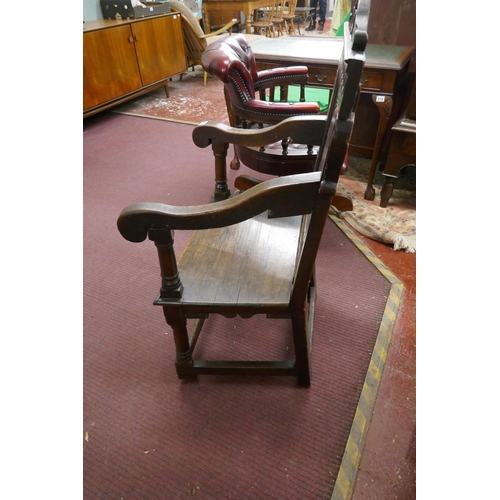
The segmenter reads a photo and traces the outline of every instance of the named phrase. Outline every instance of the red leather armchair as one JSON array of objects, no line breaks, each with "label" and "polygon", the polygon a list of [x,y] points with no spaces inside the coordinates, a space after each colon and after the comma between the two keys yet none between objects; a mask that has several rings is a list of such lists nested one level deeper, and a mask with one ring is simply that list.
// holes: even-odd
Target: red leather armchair
[{"label": "red leather armchair", "polygon": [[[202,65],[205,71],[223,81],[230,124],[234,127],[247,128],[276,124],[289,117],[320,114],[318,102],[302,102],[290,103],[286,102],[288,85],[295,84],[301,86],[301,100],[304,100],[304,87],[308,80],[308,68],[304,66],[296,66],[257,71],[254,55],[243,34],[234,34],[208,46],[202,56]],[[314,169],[318,145],[309,145],[295,144],[290,139],[261,148],[254,148],[239,145],[235,147],[235,156],[231,163],[231,168],[238,169],[240,161],[252,170],[278,176],[309,172]],[[216,180],[224,183],[225,175],[225,165],[219,169],[221,177]],[[280,101],[274,102],[275,88],[280,88]],[[237,188],[244,189],[244,185]]]},{"label": "red leather armchair", "polygon": [[[234,34],[208,46],[201,58],[204,70],[216,77],[224,83],[226,94],[229,98],[232,111],[236,120],[230,125],[248,127],[250,123],[269,124],[275,124],[291,116],[299,116],[320,113],[319,105],[315,102],[307,102],[291,103],[285,102],[287,95],[286,91],[288,85],[301,85],[301,100],[304,100],[304,86],[308,81],[308,68],[304,66],[292,66],[261,71],[257,71],[254,55],[243,34]],[[273,89],[277,87],[281,89],[281,102],[273,102],[274,92],[270,91],[270,97],[268,101],[264,97],[267,89]]]}]

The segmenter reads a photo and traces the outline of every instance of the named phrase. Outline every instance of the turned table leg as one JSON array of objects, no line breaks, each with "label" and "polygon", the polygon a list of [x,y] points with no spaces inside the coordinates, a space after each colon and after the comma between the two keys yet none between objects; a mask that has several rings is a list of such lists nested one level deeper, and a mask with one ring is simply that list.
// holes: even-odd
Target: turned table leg
[{"label": "turned table leg", "polygon": [[244,10],[245,20],[246,32],[247,34],[251,34],[252,33],[251,18],[252,11],[250,10],[246,9]]}]

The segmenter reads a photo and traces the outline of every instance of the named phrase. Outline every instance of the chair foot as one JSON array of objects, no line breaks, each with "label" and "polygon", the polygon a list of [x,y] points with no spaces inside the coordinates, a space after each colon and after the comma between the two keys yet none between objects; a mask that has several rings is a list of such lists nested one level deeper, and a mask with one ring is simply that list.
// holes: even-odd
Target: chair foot
[{"label": "chair foot", "polygon": [[175,365],[178,378],[182,380],[192,380],[196,379],[196,373],[194,370],[194,365],[191,353],[191,351],[187,351],[186,353],[177,353],[176,358]]},{"label": "chair foot", "polygon": [[240,167],[240,162],[238,156],[235,154],[234,158],[231,160],[230,164],[230,168],[233,170],[238,170]]},{"label": "chair foot", "polygon": [[303,388],[309,388],[311,384],[310,381],[310,377],[309,373],[305,374],[299,374],[298,379],[298,385]]},{"label": "chair foot", "polygon": [[184,368],[179,366],[176,363],[176,367],[178,379],[189,382],[189,381],[193,381],[197,380],[197,376],[196,373],[184,370]]},{"label": "chair foot", "polygon": [[374,200],[375,196],[375,191],[373,187],[372,186],[368,186],[364,194],[364,199],[371,201]]}]

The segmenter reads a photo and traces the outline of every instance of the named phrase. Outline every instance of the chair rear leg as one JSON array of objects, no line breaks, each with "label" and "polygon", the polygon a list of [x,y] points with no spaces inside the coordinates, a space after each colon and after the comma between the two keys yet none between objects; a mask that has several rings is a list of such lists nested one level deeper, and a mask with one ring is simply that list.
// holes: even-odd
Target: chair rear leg
[{"label": "chair rear leg", "polygon": [[305,313],[304,311],[298,316],[292,316],[292,323],[296,364],[297,370],[298,384],[303,387],[309,387],[310,385],[311,374],[310,351],[308,336],[308,331]]}]

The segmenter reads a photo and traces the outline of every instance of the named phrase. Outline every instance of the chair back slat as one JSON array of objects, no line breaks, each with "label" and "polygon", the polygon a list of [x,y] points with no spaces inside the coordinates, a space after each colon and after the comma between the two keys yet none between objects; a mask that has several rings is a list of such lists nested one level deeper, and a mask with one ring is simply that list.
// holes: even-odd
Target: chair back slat
[{"label": "chair back slat", "polygon": [[293,19],[295,15],[295,12],[297,4],[297,0],[286,0],[288,1],[284,2],[283,15],[289,18]]}]

